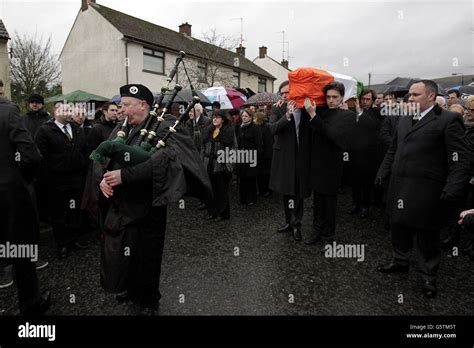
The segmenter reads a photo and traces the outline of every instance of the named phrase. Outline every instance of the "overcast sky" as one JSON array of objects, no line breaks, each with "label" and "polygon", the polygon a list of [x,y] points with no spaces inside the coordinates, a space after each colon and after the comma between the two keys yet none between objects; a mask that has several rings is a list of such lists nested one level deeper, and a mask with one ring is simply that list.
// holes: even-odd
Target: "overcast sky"
[{"label": "overcast sky", "polygon": [[[444,77],[453,73],[474,74],[474,0],[424,1],[319,1],[315,0],[299,1],[268,0],[230,1],[178,0],[168,1],[136,0],[97,0],[98,3],[174,30],[182,23],[188,21],[192,26],[193,36],[200,37],[203,32],[214,26],[219,34],[240,38],[240,21],[234,18],[243,18],[243,35],[247,58],[253,60],[258,54],[258,47],[264,45],[268,47],[268,55],[281,62],[282,56],[282,34],[277,32],[285,30],[285,41],[289,41],[290,68],[310,66],[354,76],[367,84],[369,71],[372,75],[371,83],[382,83],[398,76],[427,78]],[[51,35],[55,54],[59,54],[80,8],[81,0],[0,0],[0,16],[11,35],[36,32],[46,38]]]}]

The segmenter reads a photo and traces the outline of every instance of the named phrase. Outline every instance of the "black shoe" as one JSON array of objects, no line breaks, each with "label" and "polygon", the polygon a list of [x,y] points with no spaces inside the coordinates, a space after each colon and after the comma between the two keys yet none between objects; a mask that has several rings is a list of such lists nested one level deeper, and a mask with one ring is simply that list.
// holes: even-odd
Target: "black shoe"
[{"label": "black shoe", "polygon": [[14,283],[12,271],[12,265],[8,265],[4,267],[0,267],[0,289],[6,288],[10,287]]},{"label": "black shoe", "polygon": [[79,250],[83,250],[87,249],[87,245],[81,243],[77,241],[73,243],[70,247],[72,249]]},{"label": "black shoe", "polygon": [[66,247],[60,247],[58,250],[58,256],[60,259],[64,259],[67,258],[68,254],[68,248]]},{"label": "black shoe", "polygon": [[263,197],[268,197],[272,194],[271,191],[269,191],[265,192],[262,196]]},{"label": "black shoe", "polygon": [[455,246],[459,245],[460,239],[460,233],[458,229],[452,229],[447,237],[440,242],[441,246],[441,248],[447,250],[447,249],[451,249]]},{"label": "black shoe", "polygon": [[229,217],[223,217],[219,216],[214,219],[215,222],[219,222],[227,220],[229,220]]},{"label": "black shoe", "polygon": [[291,226],[287,223],[283,225],[278,228],[277,231],[279,233],[283,233],[291,230]]},{"label": "black shoe", "polygon": [[391,262],[391,263],[385,265],[381,265],[377,267],[377,271],[383,273],[407,273],[409,270],[409,265],[402,265]]},{"label": "black shoe", "polygon": [[36,263],[36,270],[40,270],[47,267],[49,264],[48,262],[40,259],[38,259],[38,261]]},{"label": "black shoe", "polygon": [[42,315],[50,308],[51,302],[51,292],[46,290],[41,294],[39,299],[37,303],[34,305],[30,307],[23,310],[20,309],[21,316],[22,315],[31,316],[35,316]]},{"label": "black shoe", "polygon": [[360,209],[359,206],[353,205],[351,209],[347,212],[347,214],[352,215],[359,213]]},{"label": "black shoe", "polygon": [[251,202],[245,205],[249,206],[252,206],[256,204],[256,202]]},{"label": "black shoe", "polygon": [[153,305],[145,305],[140,303],[138,304],[134,304],[135,308],[135,310],[134,315],[139,316],[153,316],[158,315],[159,308],[159,304]]},{"label": "black shoe", "polygon": [[200,210],[204,210],[206,209],[206,205],[204,203],[200,203],[199,205],[198,203],[197,209]]},{"label": "black shoe", "polygon": [[208,215],[206,218],[206,220],[212,220],[216,219],[216,216],[212,215]]},{"label": "black shoe", "polygon": [[436,283],[433,281],[425,281],[423,285],[423,293],[426,298],[433,298],[436,296],[437,290]]},{"label": "black shoe", "polygon": [[318,234],[313,234],[310,238],[304,241],[305,244],[310,245],[316,244],[317,242],[321,241],[321,236]]},{"label": "black shoe", "polygon": [[359,217],[364,219],[368,217],[368,209],[364,208],[362,208],[360,215],[361,216]]},{"label": "black shoe", "polygon": [[302,237],[301,232],[299,228],[294,228],[293,231],[293,237],[295,241],[301,241],[302,239]]},{"label": "black shoe", "polygon": [[130,293],[127,291],[120,293],[115,296],[116,300],[120,303],[122,303],[130,301],[134,299],[134,296]]},{"label": "black shoe", "polygon": [[46,290],[46,291],[43,292],[40,299],[39,308],[39,312],[40,314],[44,314],[50,307],[51,303],[51,292]]}]

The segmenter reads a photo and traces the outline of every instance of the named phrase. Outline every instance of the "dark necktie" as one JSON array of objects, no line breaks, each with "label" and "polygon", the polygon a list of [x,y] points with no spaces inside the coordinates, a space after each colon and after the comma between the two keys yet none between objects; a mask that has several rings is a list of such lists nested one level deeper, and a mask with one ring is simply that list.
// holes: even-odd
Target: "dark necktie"
[{"label": "dark necktie", "polygon": [[69,141],[72,141],[72,138],[68,131],[67,125],[63,125],[63,129],[65,134]]}]

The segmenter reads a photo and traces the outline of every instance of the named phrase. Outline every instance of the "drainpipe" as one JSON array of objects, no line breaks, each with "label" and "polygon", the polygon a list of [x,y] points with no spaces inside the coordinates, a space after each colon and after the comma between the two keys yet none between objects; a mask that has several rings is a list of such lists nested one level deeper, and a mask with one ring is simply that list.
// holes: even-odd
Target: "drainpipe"
[{"label": "drainpipe", "polygon": [[125,57],[126,59],[125,63],[126,81],[127,86],[129,83],[129,71],[128,48],[128,40],[125,40]]}]

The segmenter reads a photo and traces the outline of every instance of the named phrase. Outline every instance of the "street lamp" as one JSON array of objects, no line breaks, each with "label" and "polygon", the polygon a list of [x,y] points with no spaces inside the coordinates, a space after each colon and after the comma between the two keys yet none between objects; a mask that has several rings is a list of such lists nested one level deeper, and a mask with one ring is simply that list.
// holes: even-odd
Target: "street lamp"
[{"label": "street lamp", "polygon": [[464,85],[464,74],[462,73],[452,73],[452,77],[453,76],[461,75],[461,79],[462,79],[461,85]]}]

